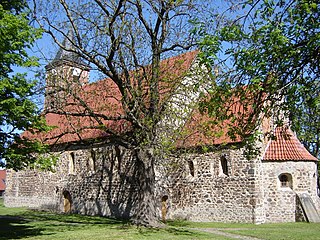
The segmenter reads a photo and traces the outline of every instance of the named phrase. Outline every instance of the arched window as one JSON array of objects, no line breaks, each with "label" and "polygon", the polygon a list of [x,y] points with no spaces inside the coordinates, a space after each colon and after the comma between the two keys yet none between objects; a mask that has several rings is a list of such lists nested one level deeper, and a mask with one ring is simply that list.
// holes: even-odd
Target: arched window
[{"label": "arched window", "polygon": [[196,176],[195,175],[195,170],[193,161],[189,160],[188,162],[189,172],[192,177]]},{"label": "arched window", "polygon": [[75,155],[72,151],[70,154],[69,161],[69,174],[74,174],[75,172]]},{"label": "arched window", "polygon": [[220,164],[221,172],[222,173],[227,176],[229,175],[228,166],[228,162],[227,160],[223,155],[220,160]]},{"label": "arched window", "polygon": [[94,150],[93,149],[90,153],[90,155],[88,161],[88,167],[90,171],[95,171],[95,164],[96,158],[96,154]]},{"label": "arched window", "polygon": [[115,149],[116,157],[119,163],[121,160],[121,151],[119,147],[120,146],[115,146]]},{"label": "arched window", "polygon": [[291,174],[287,173],[283,173],[285,174],[280,174],[279,176],[280,186],[284,188],[284,187],[288,187],[292,188],[292,178]]}]

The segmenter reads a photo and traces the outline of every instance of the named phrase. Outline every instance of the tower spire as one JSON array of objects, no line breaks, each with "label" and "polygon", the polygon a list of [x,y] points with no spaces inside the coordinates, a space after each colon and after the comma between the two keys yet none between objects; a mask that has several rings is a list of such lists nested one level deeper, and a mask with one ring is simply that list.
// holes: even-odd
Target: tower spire
[{"label": "tower spire", "polygon": [[68,65],[80,68],[80,69],[87,70],[87,72],[90,68],[89,65],[84,62],[81,58],[79,54],[76,53],[75,49],[76,49],[73,43],[77,41],[76,40],[73,32],[70,28],[67,34],[62,43],[62,45],[59,49],[54,59],[46,66],[46,70],[50,70],[58,66],[64,65]]}]

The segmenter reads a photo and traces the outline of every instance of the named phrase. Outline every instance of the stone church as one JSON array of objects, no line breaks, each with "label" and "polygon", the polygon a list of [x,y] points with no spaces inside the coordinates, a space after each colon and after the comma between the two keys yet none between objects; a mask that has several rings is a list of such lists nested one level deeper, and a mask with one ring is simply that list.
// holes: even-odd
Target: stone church
[{"label": "stone church", "polygon": [[[317,183],[317,159],[306,150],[288,126],[274,127],[270,118],[261,127],[262,131],[272,130],[276,138],[270,139],[266,138],[261,142],[257,142],[261,152],[253,159],[247,159],[244,153],[245,145],[239,140],[230,139],[226,134],[211,139],[200,130],[207,118],[193,110],[188,114],[189,118],[181,125],[189,132],[181,139],[177,140],[176,149],[158,163],[155,170],[157,185],[155,194],[158,201],[159,218],[168,219],[186,219],[192,221],[200,221],[260,223],[307,221],[314,222],[319,221],[320,205]],[[52,154],[58,158],[57,163],[53,172],[30,169],[16,172],[7,168],[5,203],[6,207],[17,207],[24,206],[56,211],[121,218],[130,218],[134,211],[136,199],[134,153],[111,138],[107,131],[97,128],[83,128],[94,123],[87,117],[71,117],[66,114],[46,113],[46,120],[49,125],[56,126],[47,134],[38,134],[36,138],[50,145]],[[45,107],[52,108],[65,103],[69,98],[56,88],[72,88],[80,94],[90,108],[103,113],[119,114],[121,110],[119,106],[119,93],[115,85],[109,79],[88,83],[90,67],[74,54],[60,49],[52,62],[46,66],[47,80]],[[161,67],[172,75],[179,76],[182,81],[188,82],[204,72],[198,66],[197,51],[193,51],[162,61]],[[104,126],[118,132],[125,132],[129,125],[124,121],[114,121],[104,120]],[[174,97],[183,101],[196,101],[198,96],[184,98],[178,92]],[[180,115],[180,108],[176,105],[171,108]],[[64,81],[71,78],[73,82],[68,85]],[[82,111],[87,110],[77,106],[71,106]],[[65,106],[66,113],[70,106]]]}]

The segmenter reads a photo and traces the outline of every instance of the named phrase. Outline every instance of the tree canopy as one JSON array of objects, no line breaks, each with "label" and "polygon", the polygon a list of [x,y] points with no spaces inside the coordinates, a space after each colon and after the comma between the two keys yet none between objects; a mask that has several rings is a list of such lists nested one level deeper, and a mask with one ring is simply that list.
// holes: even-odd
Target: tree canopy
[{"label": "tree canopy", "polygon": [[36,159],[34,153],[41,152],[46,148],[43,145],[35,141],[27,141],[19,136],[21,132],[27,130],[45,129],[45,125],[39,114],[37,106],[30,98],[34,93],[35,82],[27,80],[26,74],[14,72],[14,67],[28,67],[38,65],[35,58],[28,56],[26,49],[32,46],[35,40],[41,36],[41,31],[30,26],[27,9],[24,1],[2,1],[0,5],[0,105],[0,159],[6,160],[6,167],[17,169],[25,167],[29,164],[33,163]]},{"label": "tree canopy", "polygon": [[[117,139],[117,143],[137,152],[135,161],[139,166],[137,174],[140,180],[138,184],[140,197],[137,202],[139,211],[134,215],[133,222],[144,225],[157,225],[155,192],[155,181],[154,164],[159,158],[162,146],[161,128],[164,118],[169,119],[174,123],[173,117],[167,117],[169,105],[173,104],[163,100],[161,95],[164,84],[178,83],[179,76],[174,72],[169,72],[164,76],[160,64],[161,60],[168,58],[196,47],[195,34],[192,30],[194,26],[191,22],[196,18],[205,15],[206,11],[205,5],[202,1],[184,0],[175,1],[167,0],[156,1],[146,0],[135,0],[131,1],[119,0],[108,1],[104,0],[86,0],[74,1],[70,0],[52,1],[37,1],[35,12],[39,24],[52,38],[58,46],[66,52],[77,55],[89,65],[111,81],[111,85],[115,86],[114,97],[121,100],[121,114],[114,116],[115,109],[111,110],[112,104],[107,106],[101,105],[98,111],[86,104],[80,91],[73,91],[70,86],[64,85],[63,90],[73,99],[72,104],[81,106],[82,111],[75,111],[68,107],[47,109],[47,113],[79,117],[88,117],[95,126],[82,126],[82,129],[99,126],[99,130],[104,130],[112,139]],[[109,121],[120,122],[126,121],[131,128],[130,134],[120,135],[108,128],[104,123]],[[168,138],[174,135],[167,132]],[[178,85],[173,86],[178,89]],[[175,117],[179,117],[177,112]]]},{"label": "tree canopy", "polygon": [[[74,91],[72,82],[58,86],[69,96],[60,100],[73,99],[55,108],[46,109],[47,113],[72,117],[88,117],[93,125],[83,126],[83,129],[97,128],[104,131],[119,144],[136,151],[137,175],[139,179],[137,186],[140,195],[136,202],[138,210],[133,218],[133,222],[140,225],[157,226],[155,190],[155,177],[154,166],[159,157],[162,145],[160,128],[164,120],[183,123],[167,115],[174,105],[161,99],[163,81],[178,77],[173,73],[169,76],[161,75],[160,61],[163,59],[200,46],[202,62],[212,67],[212,76],[215,80],[214,87],[208,89],[210,98],[200,104],[201,109],[217,119],[214,124],[230,121],[229,134],[233,137],[239,136],[248,139],[262,122],[262,116],[280,116],[273,122],[280,124],[289,109],[292,113],[291,118],[301,116],[304,122],[308,121],[305,113],[309,111],[317,112],[319,101],[310,86],[314,86],[319,89],[319,10],[319,6],[311,1],[248,1],[240,7],[246,12],[230,21],[230,17],[237,16],[237,6],[233,5],[231,15],[225,18],[213,14],[214,18],[223,21],[211,23],[219,28],[214,35],[204,31],[208,25],[207,10],[204,1],[182,0],[177,1],[167,0],[154,1],[150,0],[91,0],[59,0],[34,1],[34,15],[43,30],[50,35],[59,48],[66,52],[78,57],[111,81],[116,93],[120,93],[121,113],[115,116],[108,106],[99,106],[99,112],[84,101],[82,91]],[[126,120],[132,129],[128,135],[120,135],[112,131],[103,123],[107,121],[121,122]],[[192,95],[198,97],[201,81],[194,83],[190,80],[188,89],[182,89],[185,99]],[[230,99],[240,101],[244,111],[240,111],[236,117],[226,105]],[[32,94],[32,86],[28,84],[28,93]],[[34,38],[30,37],[26,43],[32,43]],[[311,103],[300,109],[300,104]],[[69,109],[68,104],[78,107]],[[204,38],[197,43],[199,35]],[[54,74],[55,80],[62,80]],[[172,136],[171,132],[166,132],[168,137]],[[23,60],[20,64],[31,63]],[[174,88],[180,90],[178,83]],[[300,119],[300,126],[305,128]],[[209,79],[203,78],[204,83]],[[64,82],[68,83],[67,76]],[[29,119],[29,123],[35,123]],[[243,124],[232,124],[236,122]]]},{"label": "tree canopy", "polygon": [[203,52],[203,61],[212,66],[214,78],[217,84],[209,91],[211,95],[210,99],[202,103],[202,109],[221,120],[229,119],[231,123],[235,121],[234,116],[228,114],[229,109],[223,105],[231,99],[237,99],[249,111],[239,112],[239,119],[246,119],[245,124],[235,125],[230,125],[229,134],[233,136],[237,135],[247,139],[256,131],[263,118],[273,116],[274,125],[280,125],[289,120],[293,129],[297,132],[298,136],[315,156],[319,156],[319,132],[320,128],[319,121],[320,99],[319,93],[320,85],[319,79],[320,43],[320,6],[317,1],[307,0],[267,1],[246,1],[232,7],[227,11],[229,19],[220,17],[222,22],[221,27],[213,35],[202,32],[203,36],[200,46]]}]

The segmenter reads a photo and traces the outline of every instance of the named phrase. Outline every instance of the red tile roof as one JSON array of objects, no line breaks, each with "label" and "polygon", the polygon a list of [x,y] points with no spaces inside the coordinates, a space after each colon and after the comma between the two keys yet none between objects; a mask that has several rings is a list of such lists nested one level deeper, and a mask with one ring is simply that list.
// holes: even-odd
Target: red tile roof
[{"label": "red tile roof", "polygon": [[5,190],[5,186],[7,185],[5,185],[6,175],[6,170],[0,170],[0,191],[4,191]]},{"label": "red tile roof", "polygon": [[[252,130],[251,123],[253,119],[249,120],[249,115],[243,113],[251,113],[253,109],[249,106],[245,108],[243,104],[238,97],[234,97],[227,102],[224,102],[224,109],[227,110],[227,113],[232,115],[233,119],[232,120],[228,119],[218,123],[216,119],[212,117],[205,113],[200,113],[199,110],[195,109],[184,127],[184,132],[182,138],[178,142],[177,146],[182,148],[208,146],[216,145],[242,142],[241,136],[237,135],[232,137],[228,135],[229,130],[235,127],[241,129],[248,134],[251,128]],[[250,101],[249,97],[247,100]]]},{"label": "red tile roof", "polygon": [[[57,144],[109,137],[111,135],[105,130],[110,130],[119,134],[126,133],[131,130],[131,124],[127,121],[123,119],[113,120],[107,120],[99,118],[106,129],[101,128],[93,117],[85,116],[69,116],[50,113],[45,116],[49,126],[58,126],[46,134],[31,134],[30,132],[24,133],[25,137],[39,139],[48,144]],[[190,118],[186,123],[182,131],[183,135],[177,142],[176,146],[185,148],[217,145],[224,144],[242,142],[239,137],[233,139],[227,135],[228,129],[236,124],[247,130],[245,122],[251,122],[242,118],[244,109],[237,99],[230,103],[229,109],[234,115],[236,122],[231,122],[225,121],[222,127],[218,128],[214,123],[214,119],[210,118],[207,114],[201,114],[198,110],[194,110]],[[117,87],[114,82],[109,78],[90,84],[84,85],[79,91],[80,96],[90,108],[96,113],[111,116],[115,118],[120,117],[125,112],[121,102],[121,95]],[[264,160],[310,160],[314,161],[318,160],[308,152],[289,129],[277,128],[275,132],[276,139],[270,141],[264,155]],[[194,51],[161,61],[161,75],[163,80],[160,84],[160,95],[161,101],[166,101],[166,99],[184,76],[188,73],[199,51]],[[72,104],[64,109],[71,112],[82,113],[87,112],[84,108],[76,104]],[[148,96],[148,86],[144,86],[145,96]],[[129,74],[140,74],[139,70]],[[146,66],[146,72],[151,71]],[[144,99],[147,103],[148,98]],[[251,111],[250,108],[245,111]]]},{"label": "red tile roof", "polygon": [[310,154],[297,138],[293,132],[287,127],[277,127],[274,132],[274,139],[271,139],[268,144],[263,157],[263,160],[274,161],[299,161],[303,160],[312,161],[319,161],[315,157]]},{"label": "red tile roof", "polygon": [[[45,116],[48,126],[57,126],[48,133],[39,133],[33,134],[30,132],[25,132],[22,136],[27,138],[38,139],[47,144],[56,144],[101,138],[111,136],[106,129],[121,135],[126,132],[130,131],[131,124],[124,119],[110,120],[103,119],[103,117],[99,117],[105,129],[102,129],[94,118],[90,116],[67,116],[64,114],[49,113]],[[79,96],[88,106],[95,113],[116,118],[120,117],[125,112],[121,102],[122,97],[117,86],[111,79],[108,78],[103,80],[82,86],[78,91]],[[161,101],[166,101],[166,99],[181,80],[185,76],[190,73],[190,69],[199,51],[192,51],[161,61],[160,68],[160,73],[162,80],[159,87],[160,97]],[[73,104],[71,99],[70,104],[63,111],[82,114],[88,111],[78,104]],[[131,71],[133,84],[137,81],[135,78],[136,74],[141,74],[142,70]],[[146,91],[144,103],[148,104],[148,86],[145,84],[143,91]],[[147,66],[145,69],[147,77],[150,76],[150,67]]]},{"label": "red tile roof", "polygon": [[226,120],[223,124],[223,126],[219,126],[214,122],[215,120],[214,118],[210,118],[207,114],[201,114],[198,110],[194,110],[189,119],[184,127],[183,132],[181,138],[177,142],[177,148],[187,148],[194,147],[209,146],[241,142],[240,136],[233,139],[227,134],[228,130],[228,124]]}]

